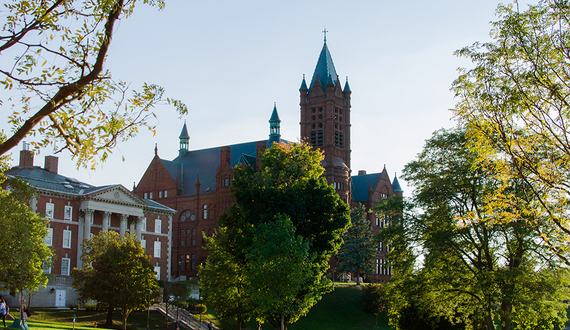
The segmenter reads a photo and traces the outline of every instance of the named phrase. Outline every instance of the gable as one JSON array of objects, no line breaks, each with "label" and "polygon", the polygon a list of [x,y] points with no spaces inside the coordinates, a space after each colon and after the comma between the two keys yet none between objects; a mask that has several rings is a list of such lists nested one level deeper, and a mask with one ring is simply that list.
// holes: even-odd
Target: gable
[{"label": "gable", "polygon": [[137,196],[132,193],[121,185],[113,185],[115,186],[106,187],[86,194],[86,196],[89,200],[102,202],[119,204],[124,205],[129,205],[141,207],[145,206],[145,203]]}]

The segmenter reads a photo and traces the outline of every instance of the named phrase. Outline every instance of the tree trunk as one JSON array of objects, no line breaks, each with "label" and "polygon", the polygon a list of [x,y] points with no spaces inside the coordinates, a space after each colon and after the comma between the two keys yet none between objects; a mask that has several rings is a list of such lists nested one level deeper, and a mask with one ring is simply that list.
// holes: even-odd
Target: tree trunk
[{"label": "tree trunk", "polygon": [[110,306],[109,305],[107,312],[107,316],[105,324],[105,327],[109,328],[112,327],[112,323],[113,312],[114,308]]},{"label": "tree trunk", "polygon": [[237,330],[241,330],[242,328],[242,320],[241,316],[238,316],[237,321]]},{"label": "tree trunk", "polygon": [[362,284],[360,283],[360,279],[359,272],[356,272],[357,281],[357,285],[358,285]]},{"label": "tree trunk", "polygon": [[283,315],[282,313],[281,318],[281,325],[280,329],[283,330],[285,330],[284,313]]},{"label": "tree trunk", "polygon": [[487,325],[487,330],[495,330],[494,324],[492,318],[490,314],[487,314],[485,317],[486,327]]}]

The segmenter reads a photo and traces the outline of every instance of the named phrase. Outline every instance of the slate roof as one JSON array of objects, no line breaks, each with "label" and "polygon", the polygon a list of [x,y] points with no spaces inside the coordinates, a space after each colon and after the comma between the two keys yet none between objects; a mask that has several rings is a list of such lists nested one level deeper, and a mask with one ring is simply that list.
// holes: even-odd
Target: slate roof
[{"label": "slate roof", "polygon": [[393,179],[392,185],[394,192],[403,192],[403,191],[400,185],[396,175],[395,174],[394,181]]},{"label": "slate roof", "polygon": [[372,173],[374,174],[369,174],[352,176],[351,188],[352,192],[352,200],[358,202],[364,202],[368,201],[368,190],[371,184],[373,189],[374,189],[382,173]]},{"label": "slate roof", "polygon": [[279,119],[278,113],[276,107],[276,105],[274,105],[274,108],[272,112],[271,119],[270,117],[269,122],[281,122],[280,117]]},{"label": "slate roof", "polygon": [[[128,192],[129,190],[118,184],[99,186],[95,186],[78,180],[73,178],[50,172],[38,166],[32,168],[22,167],[13,167],[3,173],[9,177],[17,177],[26,181],[37,189],[50,192],[75,196],[78,197],[86,197],[94,193],[111,188],[119,186]],[[138,198],[141,202],[149,207],[160,210],[170,212],[176,211],[152,200],[140,198],[133,194],[134,197]]]},{"label": "slate roof", "polygon": [[324,90],[327,83],[337,83],[337,74],[332,59],[332,57],[325,41],[316,66],[310,85],[309,90],[309,95],[313,87],[318,76],[319,81]]},{"label": "slate roof", "polygon": [[[191,150],[180,155],[171,161],[161,159],[166,168],[182,189],[181,195],[195,195],[195,184],[197,175],[201,184],[200,189],[200,193],[216,190],[216,173],[217,167],[220,163],[220,157],[221,147],[214,147],[214,148],[195,150]],[[268,143],[268,140],[263,140],[229,145],[231,151],[230,162],[230,166],[234,166],[241,162],[254,166],[256,162],[256,147],[258,142]]]}]

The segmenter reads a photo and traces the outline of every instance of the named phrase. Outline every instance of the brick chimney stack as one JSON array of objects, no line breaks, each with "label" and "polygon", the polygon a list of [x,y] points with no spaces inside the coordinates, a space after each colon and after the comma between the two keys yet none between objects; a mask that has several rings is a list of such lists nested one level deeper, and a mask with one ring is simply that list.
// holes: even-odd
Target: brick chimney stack
[{"label": "brick chimney stack", "polygon": [[51,173],[58,174],[58,157],[54,156],[46,156],[45,159],[45,163],[44,168]]},{"label": "brick chimney stack", "polygon": [[29,144],[25,142],[23,142],[23,147],[21,151],[20,152],[20,158],[19,167],[28,168],[33,168],[33,154],[29,149]]}]

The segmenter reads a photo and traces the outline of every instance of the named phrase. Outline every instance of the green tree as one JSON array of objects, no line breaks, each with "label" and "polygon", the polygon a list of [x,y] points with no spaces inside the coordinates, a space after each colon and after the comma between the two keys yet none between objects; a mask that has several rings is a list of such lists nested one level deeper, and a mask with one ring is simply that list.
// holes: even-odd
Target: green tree
[{"label": "green tree", "polygon": [[[507,223],[500,222],[501,213],[494,216],[484,211],[487,201],[486,196],[500,185],[492,175],[475,166],[478,155],[467,147],[467,139],[463,130],[441,130],[434,133],[416,160],[406,165],[403,177],[416,188],[412,204],[422,212],[414,215],[407,212],[381,234],[385,239],[392,240],[393,249],[388,256],[395,268],[392,280],[387,284],[390,295],[394,300],[389,312],[392,325],[403,329],[401,321],[410,311],[421,314],[424,320],[451,327],[461,324],[468,328],[496,329],[497,320],[505,330],[521,326],[521,322],[549,324],[549,329],[566,321],[565,305],[561,302],[568,298],[568,273],[558,262],[545,245],[541,244],[535,232],[527,224],[533,214],[525,214]],[[529,188],[520,182],[513,180],[510,185],[517,194],[525,194]],[[413,267],[408,263],[401,267],[393,260],[412,258],[415,262]]]},{"label": "green tree", "polygon": [[383,284],[377,283],[370,283],[364,287],[364,292],[362,296],[363,309],[366,313],[375,314],[375,326],[378,327],[377,317],[379,313],[387,312],[388,308],[388,301],[389,299],[386,293],[383,289]]},{"label": "green tree", "polygon": [[108,307],[107,326],[112,325],[112,313],[115,308],[120,308],[123,321],[123,328],[126,329],[127,318],[132,311],[138,309],[147,309],[150,289],[154,298],[158,292],[158,286],[154,269],[140,242],[135,235],[129,234],[122,236],[113,231],[101,231],[100,233],[82,243],[83,253],[81,257],[83,264],[82,269],[74,269],[72,273],[74,277],[73,287],[78,291],[82,299],[93,299]]},{"label": "green tree", "polygon": [[[570,105],[568,101],[570,86],[570,3],[565,0],[543,0],[523,10],[517,1],[510,5],[499,5],[497,12],[499,20],[493,23],[492,41],[484,44],[476,43],[455,52],[460,56],[469,58],[476,66],[468,71],[464,68],[452,87],[459,101],[453,111],[460,124],[466,127],[470,140],[470,147],[478,151],[480,160],[502,185],[488,195],[487,212],[502,215],[500,220],[506,222],[520,218],[519,213],[531,213],[535,222],[528,222],[557,255],[570,265],[567,242],[570,237],[570,225],[567,212],[570,200],[570,143],[568,125],[570,118]],[[525,194],[519,194],[509,189],[512,180],[521,180],[528,188]],[[542,223],[553,225],[555,232],[547,233],[540,231]]]},{"label": "green tree", "polygon": [[344,242],[338,254],[338,264],[337,271],[342,272],[355,272],[357,279],[357,284],[360,285],[360,277],[372,274],[377,253],[377,250],[371,226],[366,217],[367,212],[365,207],[361,205],[351,210],[351,221],[352,225],[342,237]]},{"label": "green tree", "polygon": [[[228,211],[221,215],[218,221],[222,235],[219,240],[220,248],[230,256],[232,264],[238,268],[247,268],[247,250],[253,243],[257,226],[261,224],[274,222],[276,215],[288,216],[295,227],[295,235],[301,237],[309,243],[309,255],[314,256],[309,269],[311,281],[305,283],[293,301],[297,313],[285,315],[285,324],[289,324],[300,316],[305,315],[323,294],[332,290],[332,283],[325,275],[328,268],[328,261],[338,250],[342,242],[341,236],[349,224],[349,210],[347,205],[340,200],[334,189],[321,176],[324,170],[320,163],[323,158],[321,153],[313,150],[306,144],[290,143],[275,144],[261,155],[261,167],[256,171],[250,166],[243,166],[236,168],[231,190],[236,202],[229,207]],[[264,320],[275,325],[280,324],[280,320]]]},{"label": "green tree", "polygon": [[227,238],[226,229],[221,227],[215,236],[209,237],[204,234],[203,238],[209,253],[208,258],[206,263],[200,266],[198,274],[201,294],[211,307],[213,307],[221,319],[233,318],[237,319],[238,330],[242,327],[244,322],[250,319],[256,315],[246,288],[245,269],[237,262],[236,257],[228,252],[224,247],[228,245]]},{"label": "green tree", "polygon": [[36,197],[35,189],[26,182],[17,178],[12,178],[8,183],[9,190],[0,190],[0,225],[3,230],[0,240],[2,251],[0,255],[0,289],[9,290],[13,293],[19,292],[22,301],[22,290],[35,291],[41,286],[46,286],[48,278],[44,273],[43,265],[47,267],[51,266],[51,260],[54,255],[52,251],[45,243],[47,232],[46,228],[49,221],[34,212],[28,204]]},{"label": "green tree", "polygon": [[56,152],[68,148],[77,162],[77,166],[92,167],[99,161],[104,161],[116,143],[135,136],[140,128],[154,129],[152,109],[158,104],[167,103],[175,106],[181,115],[188,111],[180,101],[164,97],[164,90],[159,86],[145,83],[138,91],[130,91],[127,83],[112,78],[110,72],[104,68],[116,22],[129,17],[133,12],[137,3],[141,2],[162,8],[164,0],[88,0],[18,0],[5,3],[3,17],[4,21],[0,38],[0,51],[2,58],[0,69],[0,83],[7,90],[17,89],[19,95],[0,101],[0,105],[9,101],[12,105],[12,113],[9,118],[14,133],[0,144],[0,156],[15,146],[28,134],[41,138],[32,144],[37,148],[51,145]]},{"label": "green tree", "polygon": [[272,325],[281,330],[285,330],[285,319],[292,323],[304,314],[299,313],[299,309],[307,309],[311,306],[299,306],[296,301],[298,296],[312,281],[311,264],[315,255],[309,255],[309,245],[307,240],[300,236],[296,236],[294,227],[288,216],[277,215],[275,221],[260,224],[256,227],[253,242],[246,255],[247,262],[246,277],[248,281],[246,289],[250,294],[251,299],[261,320],[268,320]]}]

